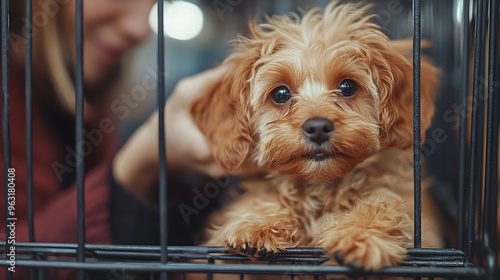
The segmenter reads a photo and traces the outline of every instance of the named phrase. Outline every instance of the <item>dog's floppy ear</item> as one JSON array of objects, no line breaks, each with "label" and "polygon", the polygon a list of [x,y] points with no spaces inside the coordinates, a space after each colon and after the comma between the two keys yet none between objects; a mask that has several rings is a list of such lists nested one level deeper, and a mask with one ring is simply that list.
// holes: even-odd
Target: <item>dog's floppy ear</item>
[{"label": "dog's floppy ear", "polygon": [[215,160],[228,171],[238,168],[249,155],[253,147],[253,128],[251,124],[252,112],[250,105],[250,82],[255,70],[255,63],[264,53],[263,49],[265,40],[256,38],[258,26],[253,24],[252,39],[242,38],[232,43],[238,44],[232,54],[224,61],[223,66],[228,70],[224,78],[212,93],[204,96],[194,104],[191,110],[195,122],[211,144]]},{"label": "dog's floppy ear", "polygon": [[215,88],[214,92],[203,97],[194,104],[192,108],[192,114],[196,124],[207,138],[211,145],[213,150],[215,160],[223,167],[227,170],[233,170],[239,167],[247,157],[253,145],[252,134],[250,123],[251,113],[250,115],[249,100],[248,69],[245,67],[251,67],[247,64],[236,65],[230,62],[230,69],[219,85]]},{"label": "dog's floppy ear", "polygon": [[[411,58],[412,40],[392,41],[389,46],[378,48],[379,53],[373,57],[374,61],[372,68],[379,91],[380,96],[379,115],[379,124],[381,128],[381,143],[383,147],[394,147],[404,149],[413,146],[413,67]],[[440,70],[422,56],[421,63],[420,95],[421,97],[421,129],[422,141],[424,140],[425,132],[430,126],[435,111],[434,98],[438,89]]]}]

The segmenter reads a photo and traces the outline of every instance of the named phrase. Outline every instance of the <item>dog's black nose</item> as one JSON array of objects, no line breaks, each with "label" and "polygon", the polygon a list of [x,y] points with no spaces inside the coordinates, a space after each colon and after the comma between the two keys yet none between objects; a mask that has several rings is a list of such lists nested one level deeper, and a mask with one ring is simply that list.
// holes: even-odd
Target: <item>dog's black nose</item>
[{"label": "dog's black nose", "polygon": [[325,118],[313,118],[308,120],[303,124],[302,129],[307,138],[311,141],[319,145],[325,142],[330,138],[333,133],[333,123],[329,120]]}]

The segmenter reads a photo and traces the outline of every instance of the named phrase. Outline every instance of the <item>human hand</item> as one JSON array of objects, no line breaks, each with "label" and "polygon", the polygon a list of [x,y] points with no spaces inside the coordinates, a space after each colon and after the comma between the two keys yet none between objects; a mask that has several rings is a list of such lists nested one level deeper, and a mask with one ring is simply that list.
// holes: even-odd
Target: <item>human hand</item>
[{"label": "human hand", "polygon": [[[205,94],[210,94],[222,79],[227,70],[222,67],[218,67],[184,79],[179,82],[165,105],[165,131],[167,164],[169,171],[192,171],[213,177],[219,177],[229,175],[229,173],[214,160],[211,147],[192,119],[190,111],[193,103]],[[158,112],[155,112],[132,136],[118,153],[113,163],[113,170],[115,178],[122,185],[140,196],[150,199],[154,197],[156,190],[152,190],[158,178],[159,155],[158,150]],[[230,175],[247,176],[262,172],[255,164],[248,163],[237,170]]]},{"label": "human hand", "polygon": [[[217,67],[192,77],[186,78],[180,81],[168,101],[165,108],[166,141],[167,161],[172,169],[190,170],[207,175],[211,177],[219,177],[229,175],[214,159],[210,145],[205,137],[201,132],[194,122],[191,113],[191,108],[194,102],[206,94],[210,94],[221,81],[228,70],[222,67]],[[231,171],[231,175],[246,176],[255,174],[263,170],[248,161],[246,164],[237,170]]]}]

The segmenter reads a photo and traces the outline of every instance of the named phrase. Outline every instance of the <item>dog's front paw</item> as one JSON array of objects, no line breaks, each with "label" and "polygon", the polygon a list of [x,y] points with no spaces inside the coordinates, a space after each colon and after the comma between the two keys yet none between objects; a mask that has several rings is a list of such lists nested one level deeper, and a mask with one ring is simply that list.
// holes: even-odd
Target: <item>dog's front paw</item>
[{"label": "dog's front paw", "polygon": [[325,218],[325,223],[320,231],[316,235],[314,241],[315,245],[323,247],[330,255],[331,259],[337,261],[337,263],[367,270],[378,270],[384,267],[392,266],[396,265],[405,259],[407,250],[406,250],[411,244],[413,227],[410,217],[401,210],[401,203],[394,201],[388,201],[380,199],[370,203],[361,203],[349,211]]},{"label": "dog's front paw", "polygon": [[339,226],[341,227],[333,229],[327,234],[323,235],[318,241],[319,246],[323,247],[337,264],[350,266],[354,268],[369,270],[378,270],[384,267],[395,266],[406,258],[406,251],[405,247],[407,243],[388,236],[379,231],[372,229],[353,228]]},{"label": "dog's front paw", "polygon": [[226,244],[236,252],[243,255],[263,257],[269,254],[273,254],[283,249],[297,246],[299,242],[299,231],[297,227],[291,223],[284,220],[272,221],[267,221],[264,219],[259,221],[243,221],[233,226],[228,227],[225,231],[224,237]]}]

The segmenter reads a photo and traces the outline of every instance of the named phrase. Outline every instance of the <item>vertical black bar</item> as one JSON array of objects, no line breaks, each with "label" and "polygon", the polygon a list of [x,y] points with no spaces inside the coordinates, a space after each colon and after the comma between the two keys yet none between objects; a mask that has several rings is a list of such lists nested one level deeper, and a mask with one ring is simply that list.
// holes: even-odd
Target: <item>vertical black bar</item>
[{"label": "vertical black bar", "polygon": [[26,157],[27,179],[27,189],[28,231],[29,242],[34,242],[35,240],[33,214],[33,139],[33,134],[32,98],[32,27],[30,23],[32,22],[32,0],[26,0],[25,4],[26,6],[25,15],[27,19],[25,29],[26,44],[25,57],[25,87],[26,109],[26,151],[27,159]]},{"label": "vertical black bar", "polygon": [[482,29],[484,33],[481,34],[479,42],[480,49],[479,64],[479,91],[477,107],[478,113],[477,125],[476,127],[478,135],[476,162],[476,178],[474,194],[475,203],[475,220],[476,218],[475,227],[476,239],[482,235],[483,222],[482,215],[483,197],[485,178],[484,162],[485,158],[485,141],[486,137],[485,135],[486,131],[485,127],[486,115],[486,97],[487,93],[486,86],[487,79],[486,68],[486,60],[487,44],[486,40],[488,12],[488,0],[483,0],[482,9],[478,10],[478,24],[482,25]]},{"label": "vertical black bar", "polygon": [[421,137],[420,132],[421,128],[420,121],[420,56],[421,26],[420,16],[421,8],[420,0],[412,0],[413,22],[413,94],[414,92],[413,101],[414,135],[414,209],[414,248],[421,248],[421,162],[420,145]]},{"label": "vertical black bar", "polygon": [[472,261],[474,246],[475,210],[475,184],[477,184],[477,172],[476,168],[477,160],[477,156],[480,151],[478,148],[478,122],[479,114],[478,109],[479,95],[481,91],[480,70],[481,66],[480,65],[482,52],[481,49],[481,37],[484,36],[483,31],[484,30],[482,14],[484,1],[476,1],[476,26],[474,44],[473,89],[471,108],[471,126],[470,149],[470,153],[471,161],[469,171],[468,191],[467,204],[467,238],[466,255],[468,261]]},{"label": "vertical black bar", "polygon": [[[167,263],[168,259],[167,251],[168,241],[167,200],[167,182],[165,145],[164,124],[164,108],[165,100],[164,91],[165,87],[164,82],[164,70],[165,72],[164,57],[164,0],[157,0],[157,22],[158,26],[157,43],[157,94],[159,117],[159,188],[160,212],[160,228],[161,250],[161,263]],[[161,271],[161,280],[167,280],[167,271]]]},{"label": "vertical black bar", "polygon": [[[467,143],[467,122],[468,116],[460,112],[458,116],[459,120],[459,175],[458,198],[458,231],[457,248],[461,249],[465,249],[465,234],[466,230],[465,221],[466,214],[465,199],[465,190],[467,169],[466,152],[468,148]],[[470,50],[469,46],[470,42],[470,25],[469,12],[470,0],[463,0],[462,26],[461,24],[462,32],[461,51],[462,55],[461,59],[462,79],[462,89],[460,92],[460,102],[462,108],[467,108],[467,100],[469,89],[469,60]],[[466,109],[462,112],[467,112]]]},{"label": "vertical black bar", "polygon": [[[490,45],[490,59],[489,64],[491,68],[489,75],[489,85],[492,92],[491,94],[495,96],[495,101],[493,106],[495,106],[495,111],[493,115],[493,136],[492,143],[499,143],[500,133],[500,110],[498,94],[500,94],[500,56],[498,55],[498,51],[500,40],[500,29],[498,28],[500,16],[500,0],[492,0],[490,19],[490,25],[495,27],[490,30],[490,40],[496,41],[495,45]],[[498,145],[492,145],[493,149],[492,154],[494,157],[492,161],[492,171],[493,169],[492,180],[493,186],[490,199],[491,199],[490,209],[498,209],[498,181],[493,178],[498,178],[498,152],[499,148]],[[498,240],[496,237],[500,235],[498,231],[498,211],[493,211],[490,220],[490,236],[493,237],[490,244],[494,252],[498,252],[499,247]],[[494,277],[500,277],[500,270],[498,266],[496,268]],[[497,259],[495,263],[498,263],[499,253],[496,254]]]},{"label": "vertical black bar", "polygon": [[[27,193],[27,207],[28,229],[28,238],[29,242],[35,242],[34,224],[33,193],[33,136],[32,95],[32,15],[32,0],[25,0],[25,14],[26,20],[24,34],[26,39],[25,58],[25,94],[26,124],[26,159]],[[40,269],[30,269],[30,279],[35,279],[35,273],[42,270]],[[36,254],[33,254],[33,259],[37,258]]]},{"label": "vertical black bar", "polygon": [[[10,132],[10,117],[9,94],[9,48],[8,44],[9,40],[9,1],[2,1],[1,6],[1,19],[2,65],[2,84],[3,98],[2,123],[4,162],[4,180],[5,202],[5,216],[6,236],[6,240],[9,240],[10,230],[8,226],[9,222],[8,199],[8,193],[9,179],[8,174],[11,167]],[[6,279],[13,280],[13,273],[6,269]],[[9,259],[8,255],[5,259]]]},{"label": "vertical black bar", "polygon": [[[76,0],[76,28],[75,32],[76,36],[76,58],[75,81],[76,98],[75,103],[75,113],[76,117],[75,128],[75,143],[77,168],[76,171],[77,203],[77,211],[78,245],[77,262],[85,262],[85,228],[84,205],[84,181],[85,163],[83,153],[79,149],[83,149],[84,133],[83,135],[84,123],[84,104],[83,81],[83,44],[84,40],[83,35],[83,0]],[[78,280],[84,280],[86,274],[84,270],[78,270]]]},{"label": "vertical black bar", "polygon": [[483,239],[486,246],[492,249],[496,247],[496,226],[497,222],[495,218],[496,211],[497,191],[497,169],[498,163],[497,159],[498,153],[498,140],[497,129],[495,129],[495,106],[497,97],[495,91],[495,68],[497,52],[497,41],[496,36],[498,20],[498,2],[495,0],[490,0],[489,33],[489,54],[488,71],[487,118],[486,151],[485,178],[484,206],[483,223]]}]

